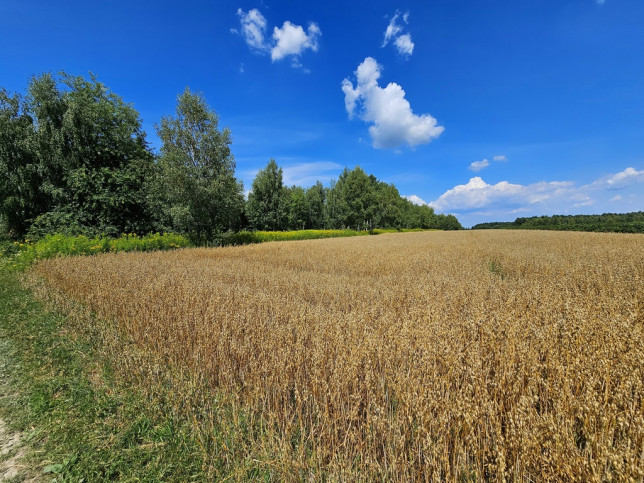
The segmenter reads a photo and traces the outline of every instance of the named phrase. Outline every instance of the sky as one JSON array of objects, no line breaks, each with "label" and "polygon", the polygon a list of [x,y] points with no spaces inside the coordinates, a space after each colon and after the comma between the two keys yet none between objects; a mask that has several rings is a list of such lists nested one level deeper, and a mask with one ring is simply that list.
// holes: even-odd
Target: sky
[{"label": "sky", "polygon": [[644,211],[644,0],[475,0],[290,2],[286,1],[158,1],[0,0],[0,86],[23,94],[31,76],[49,72],[88,76],[90,72],[139,112],[151,147],[158,152],[160,144],[154,128],[162,116],[174,114],[177,96],[187,87],[202,94],[219,116],[220,126],[231,129],[238,177],[248,191],[256,174],[272,157],[284,170],[284,183],[310,187],[318,179],[326,185],[344,169],[358,166],[385,182],[394,183],[402,195],[419,204],[429,204],[439,213],[454,213],[465,227],[488,221],[511,221],[521,216]]}]

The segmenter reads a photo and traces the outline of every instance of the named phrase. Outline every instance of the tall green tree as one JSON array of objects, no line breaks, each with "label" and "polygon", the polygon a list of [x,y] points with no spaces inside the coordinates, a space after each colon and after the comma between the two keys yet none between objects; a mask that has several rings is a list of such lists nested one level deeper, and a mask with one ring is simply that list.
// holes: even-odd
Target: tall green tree
[{"label": "tall green tree", "polygon": [[199,240],[210,239],[217,233],[229,230],[235,230],[240,227],[243,208],[243,185],[234,177],[235,161],[230,149],[231,133],[227,127],[220,131],[218,116],[207,104],[203,96],[186,89],[178,98],[175,115],[164,117],[156,127],[162,145],[159,160],[160,176],[157,191],[161,199],[162,222],[172,229],[189,234]]},{"label": "tall green tree", "polygon": [[246,207],[246,215],[251,228],[261,230],[280,230],[286,227],[287,218],[286,193],[283,184],[283,170],[277,164],[274,159],[270,159],[266,167],[258,172],[253,182]]},{"label": "tall green tree", "polygon": [[19,94],[10,95],[5,89],[0,89],[0,217],[4,230],[12,235],[20,235],[26,232],[29,226],[29,220],[33,218],[46,210],[47,202],[42,195],[41,182],[35,151],[33,147],[34,125],[26,104]]},{"label": "tall green tree", "polygon": [[327,196],[329,223],[331,227],[338,228],[370,229],[374,227],[374,219],[377,213],[376,192],[377,179],[368,175],[358,166],[351,170],[345,169],[336,182],[332,184]]},{"label": "tall green tree", "polygon": [[346,180],[349,174],[349,170],[345,167],[337,180],[331,180],[330,185],[325,194],[325,226],[332,229],[345,228],[348,209],[346,201],[344,188]]},{"label": "tall green tree", "polygon": [[375,206],[373,210],[373,222],[374,226],[386,228],[402,228],[403,222],[404,201],[401,197],[397,188],[392,184],[381,182],[376,183],[375,202]]},{"label": "tall green tree", "polygon": [[463,227],[455,216],[451,214],[445,215],[441,214],[437,216],[437,228],[444,230],[459,230],[463,229]]},{"label": "tall green tree", "polygon": [[344,198],[348,206],[348,212],[345,221],[347,226],[356,229],[369,229],[375,227],[373,222],[376,212],[375,185],[377,182],[376,178],[372,176],[368,176],[358,165],[350,172],[346,179],[343,190]]},{"label": "tall green tree", "polygon": [[285,200],[286,206],[287,224],[286,228],[290,230],[301,230],[307,228],[309,213],[308,200],[306,196],[306,191],[301,187],[295,185],[289,188],[285,188]]},{"label": "tall green tree", "polygon": [[306,191],[306,205],[308,209],[308,212],[306,228],[312,229],[315,228],[323,228],[325,225],[325,200],[326,192],[321,182],[317,180],[316,184],[310,187]]},{"label": "tall green tree", "polygon": [[2,132],[0,162],[3,173],[9,181],[0,192],[0,202],[9,229],[18,237],[29,231],[36,235],[54,231],[116,234],[124,232],[144,232],[151,229],[151,214],[147,201],[146,182],[153,167],[153,158],[147,146],[138,113],[93,76],[88,79],[63,74],[57,77],[47,74],[31,79],[24,101],[3,91],[0,101]]}]

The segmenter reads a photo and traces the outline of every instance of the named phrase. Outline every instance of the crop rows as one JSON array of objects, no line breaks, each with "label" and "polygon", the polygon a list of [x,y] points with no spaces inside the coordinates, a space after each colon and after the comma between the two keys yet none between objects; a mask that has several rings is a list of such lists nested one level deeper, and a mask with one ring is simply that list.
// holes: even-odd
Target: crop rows
[{"label": "crop rows", "polygon": [[[123,353],[122,373],[136,372],[141,386],[162,387],[177,413],[191,418],[203,443],[204,465],[231,464],[236,457],[255,462],[274,479],[330,478],[348,480],[479,480],[642,481],[644,468],[644,239],[639,235],[507,231],[486,232],[426,232],[148,253],[123,253],[44,260],[33,271],[67,299],[79,301],[100,318],[113,321],[122,338],[144,355],[129,363]],[[238,438],[232,441],[217,439],[227,415],[232,414]]]}]

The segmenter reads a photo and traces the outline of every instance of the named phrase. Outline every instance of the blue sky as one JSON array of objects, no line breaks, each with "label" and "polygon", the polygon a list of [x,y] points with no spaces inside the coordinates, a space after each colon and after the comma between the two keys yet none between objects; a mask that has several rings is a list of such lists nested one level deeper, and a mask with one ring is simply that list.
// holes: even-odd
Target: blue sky
[{"label": "blue sky", "polygon": [[428,203],[439,212],[455,214],[466,227],[482,221],[512,220],[518,216],[638,211],[644,208],[644,1],[640,0],[443,0],[406,2],[364,1],[289,2],[279,1],[153,1],[1,0],[0,5],[0,86],[23,93],[31,75],[62,70],[78,76],[91,72],[139,111],[152,147],[159,147],[153,124],[174,111],[177,95],[187,86],[202,93],[220,116],[220,125],[231,128],[238,175],[248,189],[256,172],[273,157],[284,168],[286,182],[308,186],[318,179],[326,184],[346,167],[358,166],[395,186],[416,203]]}]

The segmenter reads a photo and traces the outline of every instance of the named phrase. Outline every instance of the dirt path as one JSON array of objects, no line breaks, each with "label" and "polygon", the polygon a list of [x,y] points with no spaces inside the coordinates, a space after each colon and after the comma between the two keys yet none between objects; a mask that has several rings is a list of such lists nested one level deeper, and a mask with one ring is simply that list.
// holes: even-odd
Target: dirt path
[{"label": "dirt path", "polygon": [[[11,431],[4,420],[0,417],[0,482],[11,480],[14,481],[35,481],[28,478],[27,473],[28,468],[24,464],[22,460],[25,454],[23,434]],[[0,403],[5,402],[9,398],[14,397],[7,382],[9,369],[8,362],[4,356],[7,352],[8,344],[7,340],[0,340]]]},{"label": "dirt path", "polygon": [[0,482],[13,478],[19,475],[24,468],[20,461],[24,454],[21,447],[21,433],[12,433],[8,430],[4,421],[0,418]]}]

